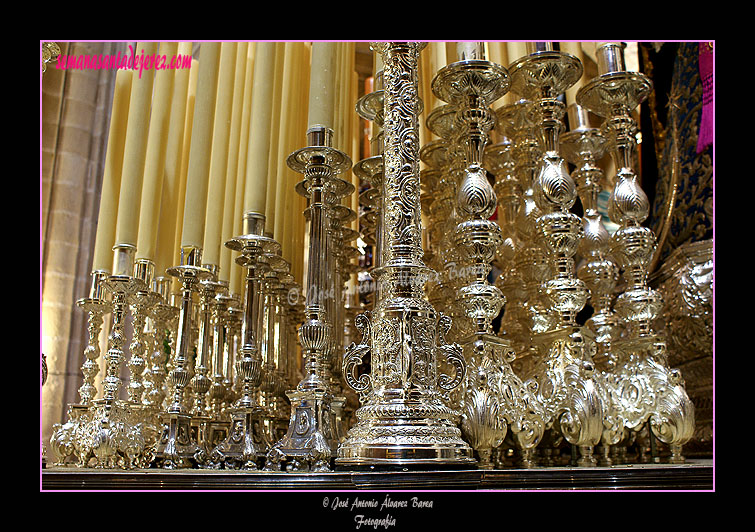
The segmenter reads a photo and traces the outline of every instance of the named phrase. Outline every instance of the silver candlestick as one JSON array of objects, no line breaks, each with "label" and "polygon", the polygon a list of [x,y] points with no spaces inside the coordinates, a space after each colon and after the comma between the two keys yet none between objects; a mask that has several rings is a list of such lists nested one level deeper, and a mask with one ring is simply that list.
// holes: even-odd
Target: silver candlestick
[{"label": "silver candlestick", "polygon": [[163,403],[166,397],[165,388],[165,382],[167,378],[167,365],[170,353],[175,341],[172,332],[180,310],[171,304],[170,287],[173,281],[168,277],[157,277],[154,281],[154,291],[160,295],[160,299],[152,308],[151,314],[152,330],[152,343],[145,378],[143,400],[145,405],[158,411],[162,411]]},{"label": "silver candlestick", "polygon": [[333,395],[326,372],[327,358],[333,342],[333,316],[329,314],[328,288],[329,282],[328,274],[333,257],[332,240],[328,233],[331,217],[331,209],[344,197],[354,192],[354,186],[336,176],[351,167],[351,160],[342,152],[332,147],[332,130],[323,126],[312,126],[307,132],[308,145],[290,154],[287,161],[288,166],[306,177],[296,188],[298,193],[308,198],[307,216],[309,223],[309,256],[307,276],[305,321],[299,329],[299,337],[304,359],[304,378],[287,394],[291,402],[290,424],[286,435],[273,446],[267,456],[266,470],[284,468],[291,471],[306,470],[321,471],[330,469],[338,443],[334,424]]},{"label": "silver candlestick", "polygon": [[478,58],[453,63],[441,70],[433,81],[433,88],[437,96],[455,106],[460,141],[466,166],[459,184],[456,209],[461,220],[455,227],[455,243],[470,266],[473,275],[469,283],[459,289],[459,296],[468,317],[474,323],[474,332],[462,340],[468,369],[461,398],[462,429],[479,456],[481,468],[492,468],[491,451],[501,444],[510,425],[515,438],[528,448],[537,445],[545,429],[541,417],[532,415],[536,401],[528,386],[517,377],[509,365],[515,355],[509,342],[492,334],[492,320],[499,314],[505,303],[505,298],[498,288],[487,281],[493,259],[503,240],[500,227],[492,218],[498,199],[481,163],[490,132],[495,126],[495,115],[488,106],[509,90],[508,72],[500,65],[484,60],[484,54],[478,53]]},{"label": "silver candlestick", "polygon": [[125,339],[124,328],[130,298],[136,293],[144,288],[144,281],[133,276],[134,255],[135,247],[128,245],[118,245],[114,247],[113,273],[103,280],[103,287],[112,294],[112,322],[107,351],[105,355],[106,371],[103,380],[103,398],[92,401],[89,411],[78,435],[79,445],[79,464],[88,465],[93,458],[95,467],[102,468],[133,468],[137,466],[144,450],[144,439],[141,432],[140,420],[134,410],[130,401],[118,399],[122,383],[120,375],[121,367],[125,357],[124,348]]},{"label": "silver candlestick", "polygon": [[194,373],[191,382],[192,391],[191,408],[191,415],[192,439],[196,441],[198,448],[194,458],[200,466],[206,465],[209,453],[214,446],[211,437],[211,425],[213,419],[209,410],[209,392],[213,385],[215,379],[212,373],[214,366],[213,362],[215,350],[218,346],[215,341],[217,330],[215,323],[217,316],[215,299],[219,292],[225,288],[227,283],[217,279],[217,265],[203,265],[213,273],[212,277],[199,281],[199,329],[197,351]]},{"label": "silver candlestick", "polygon": [[193,372],[189,362],[191,356],[194,314],[194,295],[200,282],[211,277],[213,272],[201,266],[201,249],[194,247],[181,248],[181,264],[167,270],[168,274],[179,279],[181,283],[181,298],[176,345],[172,360],[172,368],[167,376],[170,393],[168,398],[169,406],[160,416],[163,427],[163,432],[157,445],[155,461],[158,466],[167,469],[175,469],[191,467],[195,464],[195,455],[199,448],[196,441],[192,439],[191,415],[184,400],[185,389],[190,385]]},{"label": "silver candlestick", "polygon": [[230,306],[234,304],[236,300],[228,291],[227,282],[221,282],[225,285],[214,298],[212,303],[213,323],[213,358],[211,384],[208,394],[209,405],[208,410],[210,421],[208,425],[207,436],[208,448],[212,449],[228,436],[229,420],[223,409],[225,399],[227,392],[226,385],[228,358],[232,356],[232,337],[230,329]]},{"label": "silver candlestick", "polygon": [[593,466],[597,463],[593,455],[594,446],[600,441],[603,423],[603,407],[593,379],[594,367],[591,357],[591,343],[588,332],[575,323],[576,316],[586,303],[588,291],[584,284],[575,274],[574,258],[582,233],[581,219],[569,211],[577,198],[575,185],[559,152],[558,138],[561,131],[565,107],[557,97],[581,77],[583,69],[580,60],[569,54],[553,50],[552,43],[534,43],[529,54],[510,65],[513,91],[532,102],[534,117],[541,131],[544,151],[533,185],[534,199],[542,214],[536,221],[537,234],[551,262],[551,276],[542,283],[541,289],[556,320],[553,329],[534,337],[533,341],[540,349],[541,357],[528,377],[538,382],[538,397],[545,406],[549,417],[547,426],[557,428],[567,441],[578,448],[581,455],[578,463],[583,466]]},{"label": "silver candlestick", "polygon": [[596,164],[607,152],[607,140],[599,128],[591,127],[587,110],[575,103],[568,107],[570,130],[560,136],[560,149],[565,158],[575,166],[573,173],[583,210],[583,236],[579,250],[582,262],[577,271],[578,277],[583,280],[590,291],[590,299],[594,312],[585,324],[595,336],[596,353],[593,359],[596,365],[595,381],[604,406],[604,428],[602,433],[599,460],[601,465],[613,465],[610,455],[610,447],[618,444],[624,436],[625,428],[623,418],[618,408],[617,392],[613,370],[615,366],[611,343],[619,335],[618,320],[611,309],[613,294],[618,278],[618,268],[608,252],[610,237],[602,221],[602,216],[597,209],[598,196],[602,188],[603,172]]},{"label": "silver candlestick", "polygon": [[[362,237],[365,244],[373,246],[373,255],[372,268],[379,267],[382,250],[382,244],[381,240],[384,208],[381,194],[383,174],[383,147],[384,135],[383,129],[384,108],[383,70],[379,69],[374,76],[374,90],[364,95],[356,102],[355,107],[357,114],[366,120],[373,122],[372,135],[370,139],[370,156],[355,163],[352,170],[361,180],[369,184],[369,188],[359,193],[359,203],[365,208],[361,220]],[[368,294],[365,299],[368,306],[374,303],[375,294]]]},{"label": "silver candlestick", "polygon": [[614,188],[609,201],[609,216],[619,227],[611,238],[611,251],[623,272],[626,288],[616,299],[614,309],[626,329],[623,337],[612,344],[619,357],[618,377],[621,409],[629,429],[638,430],[649,422],[654,435],[671,448],[671,462],[684,462],[680,449],[694,434],[694,406],[687,395],[681,373],[668,367],[665,338],[653,331],[652,322],[662,309],[662,295],[647,285],[648,268],[656,246],[655,236],[652,230],[641,225],[649,214],[649,202],[638,182],[638,177],[634,170],[634,157],[636,124],[631,114],[652,90],[652,82],[643,74],[626,70],[624,63],[623,43],[600,44],[596,50],[598,74],[577,92],[577,103],[605,119],[603,126],[617,169]]},{"label": "silver candlestick", "polygon": [[226,246],[242,254],[236,261],[246,269],[246,293],[241,335],[241,344],[235,361],[236,379],[240,381],[241,389],[240,396],[229,409],[230,425],[227,437],[211,451],[208,461],[211,467],[220,468],[257,470],[270,446],[270,441],[264,426],[264,411],[257,402],[257,393],[263,378],[263,362],[258,345],[262,292],[261,288],[266,268],[265,254],[277,251],[279,244],[271,238],[264,235],[265,216],[259,213],[247,212],[243,219],[243,234],[226,242]]},{"label": "silver candlestick", "polygon": [[[111,312],[111,304],[107,297],[107,293],[104,288],[104,282],[110,274],[104,271],[93,271],[89,296],[76,301],[78,306],[87,313],[88,323],[88,342],[84,351],[85,359],[81,369],[84,381],[78,391],[80,398],[79,403],[68,405],[67,420],[64,424],[54,424],[50,443],[50,447],[54,465],[61,466],[69,464],[71,459],[77,460],[79,453],[78,437],[81,423],[85,420],[92,403],[96,396],[95,379],[99,371],[98,359],[100,355],[99,339],[105,314]],[[85,460],[78,460],[79,466],[86,466]]]},{"label": "silver candlestick", "polygon": [[[356,412],[357,421],[339,447],[336,464],[341,467],[357,467],[426,465],[456,467],[474,464],[471,447],[462,439],[457,423],[460,414],[448,406],[449,393],[462,383],[466,367],[460,345],[446,343],[444,337],[450,326],[448,317],[439,316],[423,295],[423,286],[430,272],[422,260],[420,206],[417,61],[421,44],[408,42],[390,42],[371,45],[384,57],[384,174],[382,194],[385,207],[381,267],[373,272],[380,287],[373,313],[357,315],[356,324],[363,334],[362,342],[350,344],[344,356],[343,371],[346,382],[360,394],[362,405]],[[371,374],[358,376],[355,372],[366,354],[371,354]],[[438,374],[439,357],[444,357],[456,370],[455,375]]]}]

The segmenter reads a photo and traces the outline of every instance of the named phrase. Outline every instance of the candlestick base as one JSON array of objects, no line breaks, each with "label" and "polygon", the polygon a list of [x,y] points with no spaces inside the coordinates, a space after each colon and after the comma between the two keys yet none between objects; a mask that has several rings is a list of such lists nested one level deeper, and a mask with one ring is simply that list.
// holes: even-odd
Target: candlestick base
[{"label": "candlestick base", "polygon": [[[335,463],[337,468],[394,468],[398,467],[473,468],[476,464],[471,447],[463,440],[458,424],[461,414],[447,405],[449,401],[448,393],[460,385],[464,378],[466,365],[459,344],[445,344],[445,335],[450,327],[450,319],[444,316],[438,319],[429,304],[418,298],[393,298],[389,296],[378,302],[378,308],[371,314],[360,314],[355,321],[363,336],[360,344],[353,343],[346,349],[342,372],[348,385],[360,394],[362,405],[356,412],[357,421],[339,447]],[[409,356],[399,354],[402,338],[405,345],[414,346],[412,371],[395,369],[408,361]],[[435,357],[441,356],[457,371],[454,376],[439,374],[435,367]],[[355,376],[356,369],[371,352],[372,370],[370,375]],[[427,268],[408,268],[399,275],[419,276],[415,270]],[[376,362],[383,362],[382,373],[376,374]],[[388,267],[390,277],[399,273]],[[421,283],[414,279],[415,287]]]},{"label": "candlestick base", "polygon": [[199,450],[197,443],[192,438],[192,416],[183,413],[173,412],[160,414],[160,420],[163,425],[163,431],[158,443],[154,462],[158,467],[166,469],[180,469],[193,467],[196,463],[195,456]]},{"label": "candlestick base", "polygon": [[261,407],[254,405],[230,410],[230,420],[226,437],[213,449],[209,456],[208,463],[209,467],[216,469],[231,469],[258,470],[270,446],[269,440],[265,428],[265,412]]},{"label": "candlestick base", "polygon": [[68,404],[67,421],[63,424],[54,424],[51,438],[49,442],[52,459],[52,465],[57,466],[62,466],[71,465],[75,463],[80,467],[87,467],[88,458],[82,457],[78,438],[82,425],[87,417],[88,411],[91,405],[87,404]]},{"label": "candlestick base", "polygon": [[278,470],[284,468],[288,471],[330,471],[332,467],[332,458],[336,455],[337,441],[334,432],[334,417],[332,408],[333,398],[329,392],[320,390],[297,390],[286,392],[292,404],[289,428],[285,436],[271,448],[267,455],[265,470],[270,471]]},{"label": "candlestick base", "polygon": [[130,469],[143,466],[142,457],[145,446],[140,424],[132,405],[125,401],[109,399],[100,399],[93,402],[83,420],[79,437],[79,463],[91,467],[109,469],[115,468]]},{"label": "candlestick base", "polygon": [[648,424],[655,437],[667,444],[672,452],[670,463],[684,463],[685,459],[681,454],[682,445],[688,442],[694,433],[695,421],[695,409],[685,390],[685,384],[680,371],[668,368],[665,340],[655,335],[649,335],[645,337],[623,339],[615,341],[612,346],[619,357],[618,366],[611,375],[613,388],[618,394],[619,411],[630,431],[639,431]]},{"label": "candlestick base", "polygon": [[594,349],[594,341],[589,330],[576,326],[569,326],[533,336],[532,341],[540,350],[541,356],[524,378],[537,383],[536,396],[544,408],[546,429],[553,429],[563,436],[569,443],[578,447],[581,455],[578,466],[596,466],[597,462],[592,455],[592,450],[601,440],[605,410],[594,375],[595,369],[591,356]]}]

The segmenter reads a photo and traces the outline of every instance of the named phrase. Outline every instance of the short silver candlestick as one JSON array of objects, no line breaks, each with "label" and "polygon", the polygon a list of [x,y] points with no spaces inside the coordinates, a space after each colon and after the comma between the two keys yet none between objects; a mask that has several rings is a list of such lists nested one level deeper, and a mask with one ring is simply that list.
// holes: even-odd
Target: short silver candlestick
[{"label": "short silver candlestick", "polygon": [[191,413],[184,400],[186,388],[190,385],[193,373],[190,363],[190,351],[193,347],[192,330],[194,315],[194,295],[201,281],[212,277],[212,272],[201,265],[201,249],[197,247],[183,247],[181,251],[181,264],[167,270],[168,274],[179,279],[181,283],[181,298],[176,347],[172,359],[172,368],[168,375],[169,392],[168,396],[169,406],[160,416],[164,429],[158,442],[155,457],[156,466],[168,469],[178,469],[192,467],[196,464],[195,455],[199,449],[196,440],[192,438]]},{"label": "short silver candlestick", "polygon": [[111,303],[108,299],[104,286],[104,282],[110,274],[105,271],[93,271],[89,296],[77,301],[77,306],[87,313],[88,333],[87,345],[84,351],[85,359],[81,369],[84,381],[78,391],[80,398],[78,403],[68,405],[67,418],[66,422],[62,424],[54,423],[50,444],[52,463],[57,466],[67,465],[76,460],[81,467],[86,465],[85,459],[79,460],[79,444],[80,426],[82,422],[86,420],[86,416],[96,395],[95,379],[99,371],[98,361],[100,354],[99,339],[105,315],[111,311]]},{"label": "short silver candlestick", "polygon": [[228,410],[230,417],[230,424],[227,437],[211,451],[208,462],[212,468],[258,470],[270,446],[270,441],[264,425],[265,419],[264,411],[257,401],[258,390],[263,379],[263,362],[258,345],[262,292],[261,288],[266,268],[265,254],[278,251],[279,243],[264,234],[265,216],[259,213],[247,212],[243,219],[243,234],[226,242],[226,246],[241,253],[236,262],[246,268],[245,288],[246,292],[240,344],[235,363],[236,378],[241,384],[240,396]]}]

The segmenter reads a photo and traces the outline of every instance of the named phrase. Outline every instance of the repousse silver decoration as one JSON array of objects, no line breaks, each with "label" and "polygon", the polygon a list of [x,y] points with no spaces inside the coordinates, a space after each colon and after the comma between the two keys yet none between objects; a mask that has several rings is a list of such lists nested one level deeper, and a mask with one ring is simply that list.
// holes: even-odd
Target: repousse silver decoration
[{"label": "repousse silver decoration", "polygon": [[531,101],[533,117],[541,132],[543,152],[533,184],[533,199],[541,214],[535,221],[535,237],[543,245],[550,263],[550,275],[541,282],[540,288],[555,321],[547,331],[534,334],[532,340],[539,349],[537,361],[524,376],[537,382],[537,397],[544,405],[547,415],[546,426],[559,432],[568,442],[577,447],[581,455],[578,464],[585,466],[597,465],[592,450],[601,439],[604,410],[594,379],[594,365],[591,356],[594,345],[591,338],[574,320],[586,303],[588,291],[583,282],[575,276],[574,258],[582,235],[581,219],[569,211],[577,197],[575,184],[559,151],[558,140],[564,114],[564,105],[557,97],[582,76],[582,65],[576,57],[546,48],[534,51],[513,63],[509,69],[512,79],[512,90]]},{"label": "repousse silver decoration", "polygon": [[[461,465],[473,463],[470,447],[463,440],[456,423],[460,414],[448,405],[449,393],[463,382],[466,367],[460,345],[446,343],[445,336],[450,326],[449,319],[439,315],[423,296],[423,285],[429,273],[422,260],[420,212],[417,64],[421,44],[409,42],[374,43],[372,48],[383,55],[385,137],[383,157],[384,167],[383,187],[384,215],[381,267],[373,272],[379,286],[377,300],[372,313],[357,316],[357,325],[363,332],[362,342],[349,345],[344,356],[343,373],[347,383],[362,395],[362,405],[356,412],[357,421],[338,448],[337,466],[345,467],[423,465]],[[370,373],[357,377],[355,370],[369,353],[371,364]],[[451,375],[439,372],[439,359],[448,361],[455,369]]]}]

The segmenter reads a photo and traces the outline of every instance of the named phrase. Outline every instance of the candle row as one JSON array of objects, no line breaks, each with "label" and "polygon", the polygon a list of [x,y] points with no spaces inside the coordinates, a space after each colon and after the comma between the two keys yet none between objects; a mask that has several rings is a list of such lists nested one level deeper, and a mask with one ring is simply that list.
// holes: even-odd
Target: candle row
[{"label": "candle row", "polygon": [[[360,137],[352,103],[357,99],[357,76],[354,63],[354,43],[256,42],[202,42],[190,69],[144,70],[140,77],[125,69],[117,71],[112,108],[92,271],[112,272],[113,247],[135,246],[135,260],[153,262],[157,277],[181,261],[181,249],[201,249],[203,264],[213,269],[221,280],[228,281],[231,293],[242,293],[243,272],[224,243],[244,230],[242,222],[246,213],[260,213],[266,216],[266,231],[281,244],[282,255],[291,265],[291,272],[301,285],[303,274],[306,199],[293,192],[300,175],[286,167],[286,156],[305,144],[307,127],[319,123],[336,131],[336,141],[347,151],[357,148]],[[172,56],[192,54],[193,43],[186,42],[136,43],[138,53]]]}]

